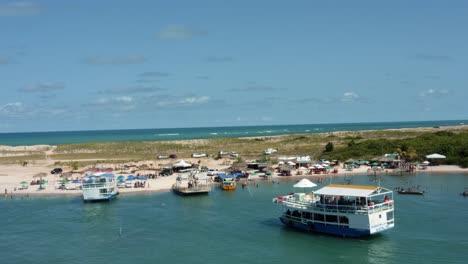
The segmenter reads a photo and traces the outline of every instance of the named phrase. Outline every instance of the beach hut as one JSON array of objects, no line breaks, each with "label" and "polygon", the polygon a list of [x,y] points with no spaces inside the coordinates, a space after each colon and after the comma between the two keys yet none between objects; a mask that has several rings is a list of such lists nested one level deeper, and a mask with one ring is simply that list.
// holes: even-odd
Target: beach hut
[{"label": "beach hut", "polygon": [[429,159],[444,159],[447,157],[445,156],[440,154],[434,153],[435,154],[426,155],[426,158]]}]

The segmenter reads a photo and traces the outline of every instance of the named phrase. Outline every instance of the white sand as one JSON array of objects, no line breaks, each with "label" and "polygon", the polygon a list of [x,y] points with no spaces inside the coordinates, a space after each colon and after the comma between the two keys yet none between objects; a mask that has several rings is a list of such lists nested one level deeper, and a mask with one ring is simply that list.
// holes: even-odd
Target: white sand
[{"label": "white sand", "polygon": [[[34,195],[36,194],[59,195],[67,194],[78,195],[82,194],[80,190],[62,190],[55,188],[60,185],[61,178],[57,175],[49,174],[53,166],[54,160],[47,160],[28,164],[27,166],[15,165],[0,165],[0,193],[4,194],[6,188],[9,196],[11,194],[16,195],[29,194]],[[149,187],[143,188],[131,188],[119,189],[120,193],[141,192],[154,192],[170,190],[171,186],[175,183],[177,174],[165,177],[159,177],[147,180]],[[292,172],[292,177],[310,177],[312,180],[321,178],[330,177],[334,175],[345,175],[366,174],[369,167],[362,166],[351,171],[346,171],[340,168],[338,174],[320,174],[306,175],[304,170],[302,175],[297,175],[297,171]],[[226,159],[220,160],[216,160],[209,158],[202,159],[186,159],[187,162],[197,163],[200,160],[202,165],[211,168],[226,169],[229,165]],[[442,173],[455,172],[468,173],[468,169],[462,169],[457,166],[447,165],[429,166],[424,172],[433,172]],[[20,182],[25,181],[29,183],[39,178],[33,178],[34,175],[42,172],[48,175],[43,178],[47,183],[44,190],[39,190],[39,185],[29,185],[27,190],[17,189],[22,186]],[[155,167],[160,163],[166,164],[176,162],[173,160],[159,160],[155,161],[143,161],[132,164],[136,165],[147,164],[148,166],[152,163]],[[101,167],[112,167],[116,168],[119,164],[105,164]],[[288,178],[288,176],[278,176],[275,172],[272,178]],[[63,167],[64,171],[70,170],[70,168]],[[79,177],[81,175],[75,174],[73,178]],[[257,176],[257,180],[262,179]],[[73,184],[68,185],[73,187]],[[144,174],[144,171],[140,173]],[[122,175],[128,175],[128,173]]]}]

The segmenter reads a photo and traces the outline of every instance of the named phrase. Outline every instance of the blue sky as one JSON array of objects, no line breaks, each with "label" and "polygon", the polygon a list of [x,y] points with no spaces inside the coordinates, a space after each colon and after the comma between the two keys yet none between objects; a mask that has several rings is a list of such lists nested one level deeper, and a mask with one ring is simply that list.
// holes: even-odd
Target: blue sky
[{"label": "blue sky", "polygon": [[468,2],[464,1],[235,1],[119,1],[0,1],[0,132],[220,126],[358,122],[440,120],[467,119],[468,70]]}]

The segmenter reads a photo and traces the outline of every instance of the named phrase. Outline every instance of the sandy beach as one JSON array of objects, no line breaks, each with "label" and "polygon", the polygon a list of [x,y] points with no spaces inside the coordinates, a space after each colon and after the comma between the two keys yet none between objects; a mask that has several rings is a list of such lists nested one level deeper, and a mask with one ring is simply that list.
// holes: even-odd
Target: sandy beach
[{"label": "sandy beach", "polygon": [[[0,165],[0,190],[3,196],[6,192],[8,196],[25,195],[81,195],[81,190],[65,190],[59,189],[61,179],[60,175],[50,173],[54,166],[54,160],[48,160],[44,161],[40,161],[24,166],[18,164],[8,165]],[[155,179],[148,179],[147,184],[145,188],[120,188],[119,192],[123,194],[128,193],[154,192],[169,191],[176,180],[178,173],[171,174],[173,175],[163,177],[159,176]],[[338,175],[360,175],[368,173],[369,166],[361,166],[350,171],[337,167],[338,173],[319,174],[307,175],[304,170],[302,175],[299,175],[297,170],[292,171],[292,176],[280,176],[274,172],[272,176],[273,179],[308,178],[317,181],[321,178],[331,177]],[[468,169],[464,169],[457,166],[449,165],[442,165],[438,166],[430,166],[424,170],[419,170],[415,173],[421,172],[430,173],[468,173]],[[210,158],[201,159],[201,164],[201,165],[222,170],[226,169],[228,166],[225,160],[217,160]],[[45,189],[39,190],[39,185],[30,185],[31,182],[40,179],[36,176],[39,172],[47,175],[40,178],[46,180]],[[111,164],[103,164],[103,167],[107,167],[118,168],[119,164]],[[264,180],[260,175],[250,179],[259,182]],[[117,169],[114,174],[128,176],[131,172],[121,173]],[[155,161],[141,161],[134,165],[148,164]],[[197,163],[200,159],[186,159],[187,162]],[[81,177],[81,174],[74,174],[70,177],[73,179]],[[391,174],[393,171],[382,171],[381,174]],[[63,167],[64,172],[71,171],[71,168]],[[77,187],[80,185],[68,184],[69,187]],[[22,189],[21,186],[27,186],[27,189]],[[24,182],[29,184],[20,184]],[[145,170],[140,173],[144,174]]]}]

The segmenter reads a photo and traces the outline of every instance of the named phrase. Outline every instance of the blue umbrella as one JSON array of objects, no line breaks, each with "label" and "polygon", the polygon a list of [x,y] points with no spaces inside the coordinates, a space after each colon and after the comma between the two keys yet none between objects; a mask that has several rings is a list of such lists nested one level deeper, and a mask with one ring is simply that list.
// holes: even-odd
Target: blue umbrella
[{"label": "blue umbrella", "polygon": [[75,184],[79,183],[79,181],[75,179],[76,180],[74,180],[71,182]]},{"label": "blue umbrella", "polygon": [[125,183],[125,181],[123,180],[119,180],[118,183]]},{"label": "blue umbrella", "polygon": [[130,180],[131,181],[136,179],[135,176],[131,175],[129,175],[126,180]]},{"label": "blue umbrella", "polygon": [[144,176],[138,176],[137,179],[140,180],[146,181],[148,179]]}]

